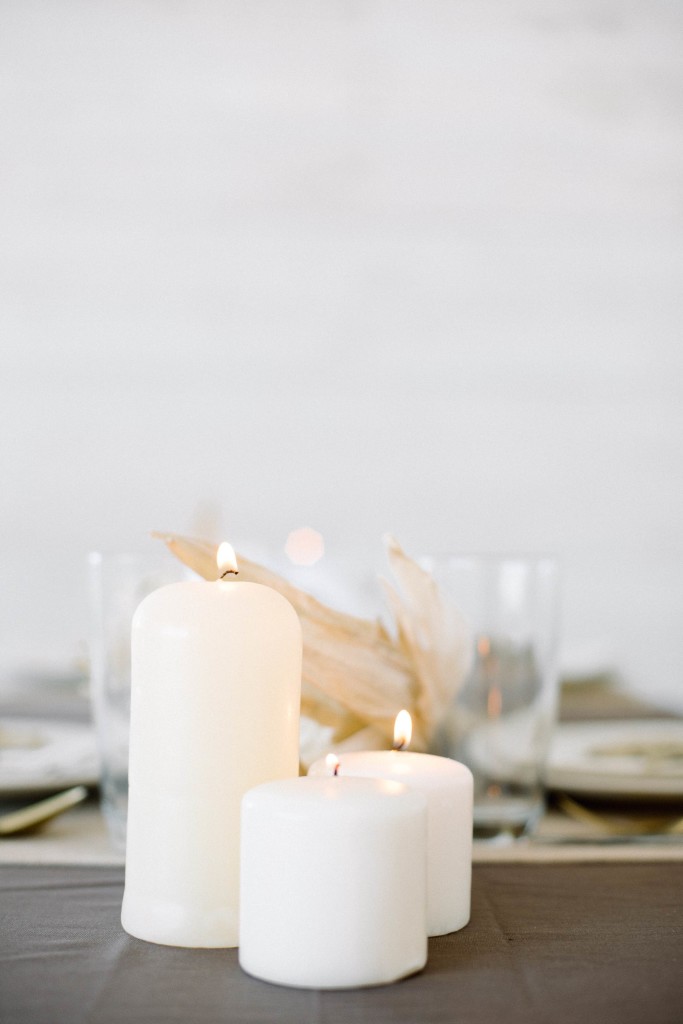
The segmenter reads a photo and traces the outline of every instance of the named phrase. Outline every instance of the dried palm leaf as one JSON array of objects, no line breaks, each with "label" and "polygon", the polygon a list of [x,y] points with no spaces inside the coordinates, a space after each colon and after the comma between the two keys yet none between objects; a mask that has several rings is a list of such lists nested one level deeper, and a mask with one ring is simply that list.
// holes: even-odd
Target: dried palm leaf
[{"label": "dried palm leaf", "polygon": [[[399,587],[383,582],[398,634],[393,638],[380,622],[373,622],[331,609],[270,570],[239,555],[240,579],[270,586],[287,598],[297,611],[302,625],[304,651],[303,662],[302,713],[325,729],[325,742],[337,749],[356,748],[359,741],[378,748],[391,743],[394,717],[399,709],[408,708],[413,718],[413,747],[425,750],[431,735],[450,702],[464,672],[465,630],[459,615],[447,607],[430,576],[405,554],[394,539],[387,541],[389,562]],[[177,535],[156,534],[179,560],[207,580],[217,580],[216,544]]]},{"label": "dried palm leaf", "polygon": [[380,582],[397,627],[397,641],[399,648],[414,667],[416,684],[413,696],[415,710],[426,735],[431,736],[445,713],[467,671],[471,645],[470,629],[459,610],[447,600],[436,584],[431,574],[404,553],[395,538],[387,534],[384,540],[390,566],[399,588],[381,577]]}]

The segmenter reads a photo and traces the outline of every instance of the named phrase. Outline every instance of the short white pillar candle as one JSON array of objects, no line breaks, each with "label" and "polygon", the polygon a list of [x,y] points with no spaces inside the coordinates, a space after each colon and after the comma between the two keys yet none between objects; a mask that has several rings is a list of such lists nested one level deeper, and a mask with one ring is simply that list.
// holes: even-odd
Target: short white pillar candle
[{"label": "short white pillar candle", "polygon": [[[340,778],[367,777],[390,779],[406,784],[424,795],[428,807],[427,900],[428,935],[434,936],[456,931],[468,923],[470,916],[472,844],[473,776],[466,766],[447,758],[401,750],[342,753],[338,755]],[[309,776],[330,775],[330,770],[324,758],[310,766]]]},{"label": "short white pillar candle", "polygon": [[121,919],[125,930],[136,937],[157,943],[195,947],[229,947],[238,945],[239,849],[240,804],[244,792],[267,779],[297,777],[301,660],[301,628],[292,606],[273,589],[250,582],[180,582],[154,591],[140,604],[133,621],[129,804],[125,889]]},{"label": "short white pillar candle", "polygon": [[287,986],[327,989],[380,985],[392,982],[423,969],[427,958],[426,913],[426,803],[420,794],[392,781],[328,777],[266,783],[245,794],[242,807],[242,831],[239,964],[247,973],[263,980]]}]

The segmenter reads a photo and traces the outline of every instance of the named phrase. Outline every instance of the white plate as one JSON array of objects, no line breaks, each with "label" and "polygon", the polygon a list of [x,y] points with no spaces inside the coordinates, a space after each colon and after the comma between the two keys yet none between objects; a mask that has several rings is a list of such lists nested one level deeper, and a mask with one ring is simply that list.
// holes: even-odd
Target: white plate
[{"label": "white plate", "polygon": [[551,747],[546,774],[546,782],[550,788],[572,793],[640,798],[683,798],[683,720],[635,720],[561,724],[557,729]]},{"label": "white plate", "polygon": [[0,794],[7,796],[29,792],[65,789],[79,784],[93,785],[98,782],[98,760],[93,726],[87,724],[34,718],[1,718],[0,723]]}]

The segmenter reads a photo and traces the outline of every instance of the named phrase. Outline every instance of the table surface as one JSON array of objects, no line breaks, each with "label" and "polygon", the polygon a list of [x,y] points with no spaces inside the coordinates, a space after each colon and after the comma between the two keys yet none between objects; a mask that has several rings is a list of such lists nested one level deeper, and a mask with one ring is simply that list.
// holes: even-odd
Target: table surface
[{"label": "table surface", "polygon": [[495,1021],[552,1024],[681,1024],[683,1002],[683,863],[603,864],[485,864],[474,868],[472,921],[463,931],[431,940],[426,970],[401,983],[381,988],[325,992],[288,989],[256,981],[240,971],[236,950],[187,950],[151,945],[125,935],[119,922],[124,874],[120,868],[81,866],[5,866],[0,876],[3,927],[0,956],[0,1018],[4,1024],[175,1024],[290,1022],[294,1024],[447,1024],[490,1024]]},{"label": "table surface", "polygon": [[[389,987],[341,992],[310,992],[267,985],[242,974],[235,950],[184,950],[146,944],[124,934],[119,920],[123,883],[122,855],[112,848],[95,801],[90,801],[48,824],[43,831],[0,841],[0,1024],[175,1024],[290,1022],[294,1024],[447,1024],[516,1024],[571,1024],[679,1024],[683,1017],[683,841],[614,844],[596,841],[596,829],[552,813],[543,821],[537,838],[505,846],[475,843],[472,921],[462,932],[430,940],[429,963],[421,974]],[[579,702],[569,717],[596,717],[615,712],[613,694],[605,704],[603,690],[573,691]],[[642,714],[642,706],[617,708],[621,716]]]}]

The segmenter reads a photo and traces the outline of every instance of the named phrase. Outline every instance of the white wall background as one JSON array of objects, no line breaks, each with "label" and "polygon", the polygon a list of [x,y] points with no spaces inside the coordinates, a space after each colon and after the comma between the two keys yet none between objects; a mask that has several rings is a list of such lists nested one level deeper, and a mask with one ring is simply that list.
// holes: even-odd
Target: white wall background
[{"label": "white wall background", "polygon": [[551,549],[565,564],[565,641],[569,656],[611,660],[635,689],[683,703],[683,351],[680,340],[682,295],[683,7],[664,0],[323,0],[3,1],[0,5],[0,468],[4,491],[0,519],[0,664],[66,663],[78,653],[86,630],[82,559],[89,548],[139,548],[149,528],[195,528],[206,502],[222,509],[222,532],[278,551],[291,528],[311,524],[358,575],[381,564],[380,535],[391,528],[413,554],[436,549]]}]

